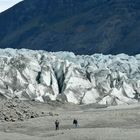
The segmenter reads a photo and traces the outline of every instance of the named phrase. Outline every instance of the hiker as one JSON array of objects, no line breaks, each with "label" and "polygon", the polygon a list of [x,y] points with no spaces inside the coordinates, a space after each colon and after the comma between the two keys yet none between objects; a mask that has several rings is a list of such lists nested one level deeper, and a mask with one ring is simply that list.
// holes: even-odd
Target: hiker
[{"label": "hiker", "polygon": [[73,124],[75,127],[76,129],[78,126],[78,121],[79,120],[75,119],[73,120]]},{"label": "hiker", "polygon": [[55,126],[56,130],[59,130],[59,121],[57,119],[55,122]]}]

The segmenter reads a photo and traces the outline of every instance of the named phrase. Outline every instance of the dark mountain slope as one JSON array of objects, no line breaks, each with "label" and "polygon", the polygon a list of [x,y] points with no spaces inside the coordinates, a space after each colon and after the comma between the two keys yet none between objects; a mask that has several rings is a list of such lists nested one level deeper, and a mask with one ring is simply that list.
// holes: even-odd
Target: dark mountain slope
[{"label": "dark mountain slope", "polygon": [[18,48],[40,49],[44,49],[50,51],[72,51],[78,54],[85,54],[102,53],[106,54],[110,53],[114,54],[119,53],[135,54],[140,53],[140,46],[139,48],[140,40],[140,0],[40,0],[25,0],[8,10],[0,14],[0,47],[3,48],[7,47]]}]

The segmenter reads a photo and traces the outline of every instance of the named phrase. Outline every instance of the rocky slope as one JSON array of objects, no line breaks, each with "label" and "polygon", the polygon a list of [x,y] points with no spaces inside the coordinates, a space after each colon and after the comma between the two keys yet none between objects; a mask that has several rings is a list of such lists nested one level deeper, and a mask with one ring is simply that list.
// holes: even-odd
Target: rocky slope
[{"label": "rocky slope", "polygon": [[50,53],[43,51],[35,51],[23,49],[19,50],[13,49],[0,49],[0,92],[1,98],[12,98],[17,97],[22,100],[34,100],[43,102],[47,102],[50,100],[59,100],[65,102],[71,102],[77,104],[87,104],[94,103],[111,105],[124,104],[129,104],[133,103],[138,102],[140,87],[140,55],[133,56],[129,56],[124,54],[114,55],[109,55],[95,54],[90,56],[86,55],[75,55],[69,52],[64,52]]},{"label": "rocky slope", "polygon": [[134,55],[140,53],[140,46],[139,48],[140,40],[140,1],[138,0],[24,0],[12,8],[0,14],[0,48],[4,48],[8,47],[17,48],[40,49],[50,51],[71,51],[77,54],[90,54],[97,53],[112,54],[125,53],[130,55]]},{"label": "rocky slope", "polygon": [[13,122],[18,121],[22,121],[33,118],[40,117],[41,117],[41,115],[43,116],[44,114],[39,113],[41,112],[35,112],[30,106],[18,99],[14,98],[14,99],[11,100],[11,99],[3,101],[1,101],[0,106],[0,121],[6,121],[11,122],[9,121]]}]

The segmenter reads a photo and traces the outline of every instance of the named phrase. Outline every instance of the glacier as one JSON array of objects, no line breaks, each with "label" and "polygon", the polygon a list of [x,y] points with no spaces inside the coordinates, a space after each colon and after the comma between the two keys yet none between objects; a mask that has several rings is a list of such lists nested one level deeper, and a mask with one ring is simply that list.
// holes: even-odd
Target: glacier
[{"label": "glacier", "polygon": [[140,54],[133,56],[129,56],[125,54],[111,55],[96,54],[90,55],[76,55],[71,52],[51,52],[22,49],[21,50],[6,48],[8,49],[0,49],[0,97],[10,99],[16,97],[22,100],[33,100],[41,102],[48,102],[51,100],[55,100],[63,102],[68,102],[76,104],[89,104],[93,103],[109,105],[131,104],[139,102],[140,86]]}]

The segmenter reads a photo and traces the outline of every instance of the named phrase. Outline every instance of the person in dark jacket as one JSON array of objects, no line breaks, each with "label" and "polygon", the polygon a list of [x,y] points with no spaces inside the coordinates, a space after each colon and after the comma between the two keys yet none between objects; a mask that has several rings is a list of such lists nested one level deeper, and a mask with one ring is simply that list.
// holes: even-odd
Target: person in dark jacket
[{"label": "person in dark jacket", "polygon": [[55,122],[55,126],[56,130],[59,130],[59,121],[57,119]]},{"label": "person in dark jacket", "polygon": [[78,121],[79,120],[75,119],[73,120],[73,124],[75,127],[76,129],[78,126]]}]

